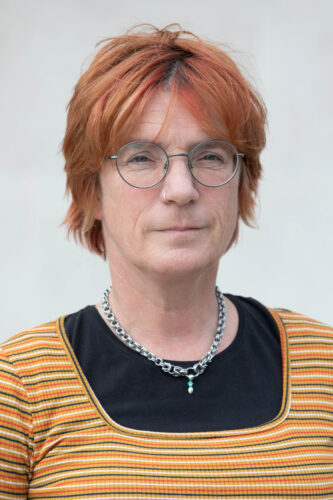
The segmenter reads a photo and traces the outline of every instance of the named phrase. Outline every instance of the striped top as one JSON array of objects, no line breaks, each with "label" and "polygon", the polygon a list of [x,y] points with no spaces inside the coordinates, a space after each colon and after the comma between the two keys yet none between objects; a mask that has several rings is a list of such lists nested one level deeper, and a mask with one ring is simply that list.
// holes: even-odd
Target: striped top
[{"label": "striped top", "polygon": [[89,387],[64,332],[64,318],[16,335],[2,345],[0,363],[0,499],[7,499],[161,499],[333,499],[333,421],[332,416],[333,394],[332,388],[333,370],[333,329],[295,313],[282,310],[271,310],[280,331],[283,369],[283,397],[279,415],[266,424],[251,428],[228,431],[191,433],[161,433],[135,430],[120,426],[107,415]]}]

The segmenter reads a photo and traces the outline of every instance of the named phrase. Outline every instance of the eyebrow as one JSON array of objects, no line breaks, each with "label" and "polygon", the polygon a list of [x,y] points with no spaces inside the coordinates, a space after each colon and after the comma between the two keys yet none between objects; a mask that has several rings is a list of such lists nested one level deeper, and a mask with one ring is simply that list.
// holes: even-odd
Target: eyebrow
[{"label": "eyebrow", "polygon": [[[168,147],[167,147],[162,143],[158,141],[151,140],[145,139],[132,139],[124,144],[128,144],[134,142],[147,142],[152,143],[157,145],[167,152]],[[222,140],[221,139],[213,138],[203,138],[199,140],[194,142],[189,143],[185,149],[185,150],[190,151],[196,146],[201,143],[208,141],[218,140]]]}]

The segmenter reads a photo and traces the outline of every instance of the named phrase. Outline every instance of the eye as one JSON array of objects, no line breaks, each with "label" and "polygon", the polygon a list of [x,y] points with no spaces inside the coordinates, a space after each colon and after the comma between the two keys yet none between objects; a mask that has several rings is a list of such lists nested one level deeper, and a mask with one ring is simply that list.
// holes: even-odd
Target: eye
[{"label": "eye", "polygon": [[159,159],[153,151],[143,150],[144,151],[129,152],[132,154],[123,154],[118,164],[120,168],[126,168],[132,171],[149,171],[156,170],[160,165]]},{"label": "eye", "polygon": [[197,156],[197,157],[192,160],[192,164],[199,168],[220,168],[226,164],[227,160],[223,154],[212,151],[201,151]]},{"label": "eye", "polygon": [[141,163],[152,161],[154,161],[146,155],[142,154],[136,154],[136,155],[128,159],[128,162]]},{"label": "eye", "polygon": [[158,158],[151,152],[147,151],[148,152],[145,151],[141,152],[137,152],[131,155],[127,158],[126,157],[125,163],[126,165],[138,168],[139,167],[152,168],[156,166],[158,162]]},{"label": "eye", "polygon": [[220,162],[218,161],[224,162],[224,158],[219,155],[212,153],[208,153],[203,155],[199,158],[199,160],[215,162]]}]

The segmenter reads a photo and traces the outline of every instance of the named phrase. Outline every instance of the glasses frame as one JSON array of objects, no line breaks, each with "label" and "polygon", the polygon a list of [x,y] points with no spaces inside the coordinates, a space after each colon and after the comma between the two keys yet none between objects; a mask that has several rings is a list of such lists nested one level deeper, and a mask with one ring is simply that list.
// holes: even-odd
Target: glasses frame
[{"label": "glasses frame", "polygon": [[[105,156],[103,160],[116,160],[116,167],[119,174],[122,180],[127,184],[137,189],[147,189],[155,186],[161,183],[168,173],[170,164],[169,159],[175,157],[186,157],[188,170],[195,181],[204,186],[214,188],[221,187],[230,182],[235,176],[239,168],[240,164],[240,158],[245,158],[245,154],[239,153],[236,147],[230,142],[223,139],[209,139],[198,143],[187,155],[186,153],[172,154],[169,155],[159,144],[149,141],[140,141],[142,140],[131,141],[122,146],[118,151],[116,155]],[[127,147],[130,144],[134,144],[136,143],[143,143],[152,144],[162,150],[166,157],[166,162],[163,168],[165,171],[163,175],[159,181],[155,183],[148,186],[137,186],[131,183],[122,176],[118,163],[119,154],[123,148]],[[195,150],[203,144],[211,142],[218,142],[216,141],[225,143],[232,147],[235,151],[237,159],[236,167],[230,178],[220,184],[216,185],[211,185],[205,184],[195,177],[193,170],[193,165],[191,164],[190,157]]]}]

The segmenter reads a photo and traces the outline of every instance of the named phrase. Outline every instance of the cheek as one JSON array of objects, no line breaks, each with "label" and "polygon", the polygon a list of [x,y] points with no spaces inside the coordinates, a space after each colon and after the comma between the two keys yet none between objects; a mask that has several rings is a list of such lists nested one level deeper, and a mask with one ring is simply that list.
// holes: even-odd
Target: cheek
[{"label": "cheek", "polygon": [[238,188],[234,193],[231,201],[232,211],[233,215],[235,219],[238,219],[239,209],[239,203]]},{"label": "cheek", "polygon": [[140,232],[144,223],[146,213],[148,209],[149,205],[148,201],[142,192],[130,187],[123,183],[117,190],[114,185],[107,190],[104,189],[103,197],[101,202],[102,222],[105,232],[112,237],[125,242],[133,246],[136,239],[140,237]]},{"label": "cheek", "polygon": [[239,215],[238,194],[238,189],[233,195],[230,200],[228,217],[229,221],[230,238],[233,239],[235,232],[236,231],[237,231]]},{"label": "cheek", "polygon": [[219,216],[224,226],[234,226],[237,219],[239,210],[238,203],[238,186],[231,186],[227,185],[221,188],[225,190],[220,193],[219,201],[216,203],[219,207]]},{"label": "cheek", "polygon": [[225,185],[226,190],[221,192],[219,197],[216,201],[215,207],[219,207],[215,211],[217,220],[216,235],[215,237],[221,257],[226,252],[231,245],[237,232],[239,207],[238,206],[238,191],[237,187]]},{"label": "cheek", "polygon": [[231,211],[233,215],[238,217],[239,209],[239,178],[237,175],[237,178],[232,181],[231,182],[229,187],[228,183],[225,187],[230,188],[226,190],[228,195],[229,201],[229,205],[231,209]]}]

